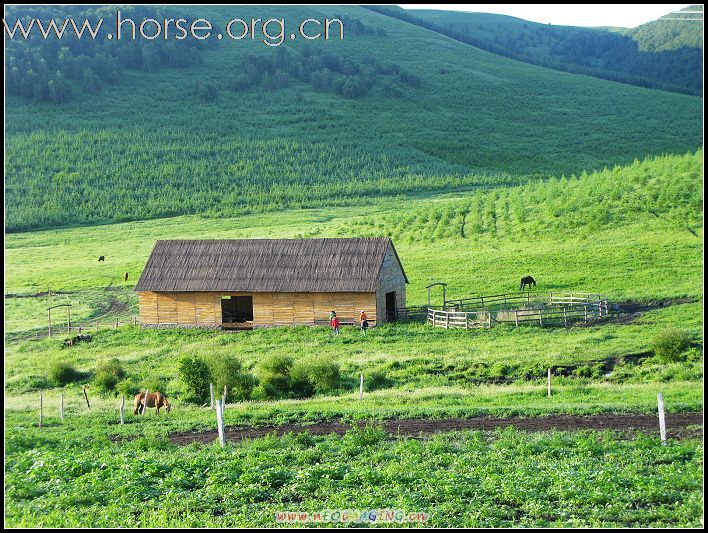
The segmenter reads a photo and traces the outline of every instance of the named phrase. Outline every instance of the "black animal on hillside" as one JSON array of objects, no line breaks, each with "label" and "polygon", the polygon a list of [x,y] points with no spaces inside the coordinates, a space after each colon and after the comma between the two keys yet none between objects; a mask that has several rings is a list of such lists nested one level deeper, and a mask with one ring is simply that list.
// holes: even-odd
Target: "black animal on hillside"
[{"label": "black animal on hillside", "polygon": [[66,346],[73,346],[81,342],[91,342],[91,336],[86,334],[80,334],[70,338],[65,339],[64,344]]},{"label": "black animal on hillside", "polygon": [[127,271],[124,275],[124,282],[127,282],[128,280],[129,274]]},{"label": "black animal on hillside", "polygon": [[98,262],[104,262],[105,260],[105,256],[101,256],[98,258]]},{"label": "black animal on hillside", "polygon": [[523,289],[527,286],[536,286],[536,282],[532,276],[526,276],[521,278],[521,283],[520,290],[525,290]]}]

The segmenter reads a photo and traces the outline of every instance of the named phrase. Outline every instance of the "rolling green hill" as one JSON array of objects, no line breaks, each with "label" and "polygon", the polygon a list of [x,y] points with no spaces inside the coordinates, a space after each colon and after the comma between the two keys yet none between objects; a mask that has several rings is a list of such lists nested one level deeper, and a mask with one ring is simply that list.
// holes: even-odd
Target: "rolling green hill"
[{"label": "rolling green hill", "polygon": [[505,15],[434,10],[405,10],[395,7],[371,7],[379,12],[440,33],[476,47],[515,59],[560,70],[584,74],[644,87],[651,87],[697,95],[702,95],[702,23],[693,21],[658,20],[632,29],[587,28],[541,24]]},{"label": "rolling green hill", "polygon": [[638,43],[640,51],[653,51],[674,50],[684,48],[703,49],[703,5],[691,5],[678,12],[667,15],[657,20],[623,31]]},{"label": "rolling green hill", "polygon": [[345,19],[345,41],[289,42],[282,48],[269,48],[259,41],[223,41],[198,52],[198,61],[176,68],[161,63],[150,69],[124,67],[115,82],[99,84],[100,90],[86,91],[85,80],[70,81],[72,97],[57,104],[17,95],[8,96],[6,111],[6,226],[11,231],[193,214],[224,216],[286,208],[365,204],[375,197],[448,191],[479,186],[521,183],[529,178],[599,169],[651,155],[692,151],[701,145],[701,100],[696,97],[640,88],[543,68],[485,52],[436,33],[360,7],[239,7],[183,7],[179,12],[209,18],[222,25],[231,17],[253,18],[284,17],[288,28],[307,17]]}]

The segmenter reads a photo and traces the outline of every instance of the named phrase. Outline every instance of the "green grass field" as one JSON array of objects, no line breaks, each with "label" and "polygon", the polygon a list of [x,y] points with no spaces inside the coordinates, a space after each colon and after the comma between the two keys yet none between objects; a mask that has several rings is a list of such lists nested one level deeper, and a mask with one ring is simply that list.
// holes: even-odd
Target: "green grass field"
[{"label": "green grass field", "polygon": [[[98,363],[117,356],[137,383],[162,382],[177,399],[185,390],[176,373],[176,361],[184,355],[235,355],[254,373],[264,353],[301,358],[314,357],[338,362],[343,376],[338,393],[349,394],[356,390],[359,372],[382,374],[399,410],[398,393],[434,388],[461,387],[499,382],[525,386],[544,377],[546,367],[558,368],[559,384],[612,385],[670,386],[673,381],[698,384],[701,378],[701,289],[700,164],[702,152],[679,157],[665,157],[569,180],[554,180],[507,189],[461,193],[446,197],[409,199],[404,214],[394,202],[382,201],[371,206],[296,211],[221,219],[190,217],[10,235],[7,242],[7,290],[17,297],[6,299],[6,322],[10,343],[6,348],[6,392],[17,407],[35,402],[39,390],[57,389],[46,379],[51,365],[61,360],[74,364],[88,383]],[[26,341],[28,336],[46,332],[46,306],[71,302],[74,323],[127,321],[138,312],[133,287],[155,240],[169,238],[356,236],[361,235],[392,235],[410,280],[408,305],[425,305],[427,284],[434,280],[448,281],[448,298],[514,291],[520,273],[533,272],[542,291],[598,291],[615,303],[642,302],[649,311],[625,323],[558,329],[496,327],[491,331],[434,330],[423,324],[399,324],[377,328],[364,338],[353,328],[335,340],[325,328],[278,328],[235,334],[195,330],[144,330],[133,327],[99,329],[91,343],[66,349],[61,333],[54,339]],[[665,363],[652,356],[652,338],[672,327],[687,331],[695,347],[684,361]],[[634,406],[647,411],[655,402],[650,395]],[[699,395],[689,395],[691,408],[700,408]],[[581,397],[592,410],[594,392]],[[55,329],[66,318],[55,310]],[[125,285],[119,275],[127,270],[131,276]],[[97,255],[106,255],[106,263],[97,263]],[[625,401],[635,393],[626,388]]]},{"label": "green grass field", "polygon": [[[300,82],[271,92],[261,88],[234,93],[228,86],[246,53],[267,54],[266,46],[228,43],[202,52],[199,65],[150,73],[126,70],[120,83],[59,105],[9,98],[7,106],[5,285],[5,516],[8,527],[83,527],[274,526],[276,511],[398,509],[429,514],[428,526],[699,527],[702,523],[702,444],[696,427],[661,446],[658,437],[638,432],[467,430],[421,438],[387,435],[378,423],[398,419],[429,419],[657,413],[657,393],[662,393],[669,414],[703,412],[703,163],[700,98],[641,88],[546,69],[498,56],[353,5],[335,9],[379,31],[338,43],[318,43],[315,51],[341,45],[337,53],[356,62],[368,54],[399,65],[423,81],[394,98],[377,87],[360,98],[345,98]],[[597,292],[622,311],[608,321],[565,328],[499,325],[489,330],[446,330],[415,322],[380,325],[366,334],[347,326],[337,338],[324,327],[281,327],[238,332],[110,326],[114,321],[129,324],[139,311],[134,286],[157,239],[365,237],[391,236],[409,279],[408,306],[426,306],[428,283],[446,281],[448,299],[517,292],[520,276],[533,274],[539,292]],[[178,367],[185,357],[238,361],[255,388],[230,393],[224,421],[231,428],[364,420],[369,425],[340,436],[285,435],[226,444],[171,445],[170,432],[214,430],[214,412],[197,403]],[[339,375],[328,388],[269,396],[263,362],[277,360],[337,367]],[[186,7],[201,16],[328,16],[329,7]],[[174,404],[170,414],[133,417],[131,394],[157,386]],[[54,337],[47,338],[47,307],[71,303],[72,325],[82,324],[92,341],[65,347],[66,310],[53,310]],[[116,358],[124,372],[114,390],[102,392],[99,368]],[[214,103],[198,101],[188,87],[207,72],[218,93]],[[62,387],[53,375],[59,363],[72,365],[71,379]],[[128,397],[126,425],[118,424],[119,390]],[[365,375],[365,396],[359,400],[359,375]],[[553,394],[548,398],[546,374],[551,368]],[[63,394],[66,417],[60,420],[58,406]],[[40,395],[43,403],[43,427],[38,427]]]},{"label": "green grass field", "polygon": [[274,526],[276,511],[317,511],[328,509],[396,509],[429,514],[427,525],[450,526],[699,526],[702,450],[699,440],[689,440],[662,447],[655,438],[617,440],[609,433],[523,435],[512,430],[489,435],[473,432],[440,436],[424,442],[403,438],[387,441],[384,433],[372,428],[326,438],[305,435],[262,439],[221,450],[215,446],[171,447],[153,430],[134,442],[116,443],[92,436],[86,443],[87,432],[78,428],[71,439],[60,438],[57,432],[14,429],[7,439],[12,451],[6,456],[6,520],[13,526],[109,526],[137,527]]}]

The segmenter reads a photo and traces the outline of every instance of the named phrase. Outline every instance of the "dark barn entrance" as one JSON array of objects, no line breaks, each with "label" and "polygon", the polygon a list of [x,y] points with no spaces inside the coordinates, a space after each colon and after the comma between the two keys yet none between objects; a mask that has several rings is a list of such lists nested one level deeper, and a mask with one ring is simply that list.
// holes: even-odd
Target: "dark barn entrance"
[{"label": "dark barn entrance", "polygon": [[398,316],[397,317],[396,296],[396,291],[386,293],[386,318],[388,322],[393,322],[397,320]]},{"label": "dark barn entrance", "polygon": [[251,325],[253,320],[253,303],[252,296],[228,296],[221,299],[222,317],[222,323],[223,327],[247,327]]}]

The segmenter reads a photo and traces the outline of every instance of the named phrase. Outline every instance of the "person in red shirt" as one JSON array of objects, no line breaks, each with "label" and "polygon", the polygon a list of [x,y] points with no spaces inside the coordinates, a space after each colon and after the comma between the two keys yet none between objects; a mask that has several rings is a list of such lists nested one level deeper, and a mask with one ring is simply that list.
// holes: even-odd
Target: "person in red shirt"
[{"label": "person in red shirt", "polygon": [[333,313],[333,315],[330,321],[334,336],[335,335],[339,335],[339,321],[336,315],[336,314]]},{"label": "person in red shirt", "polygon": [[369,326],[368,322],[368,318],[364,310],[362,310],[360,314],[361,328],[362,333],[365,335]]}]

